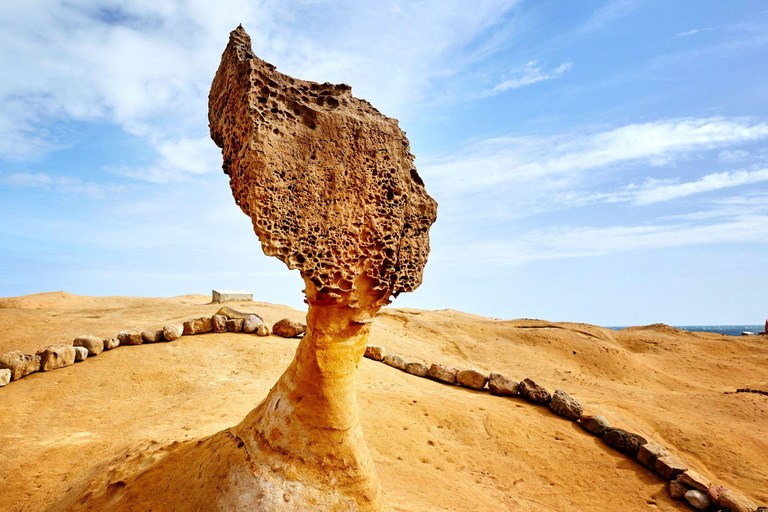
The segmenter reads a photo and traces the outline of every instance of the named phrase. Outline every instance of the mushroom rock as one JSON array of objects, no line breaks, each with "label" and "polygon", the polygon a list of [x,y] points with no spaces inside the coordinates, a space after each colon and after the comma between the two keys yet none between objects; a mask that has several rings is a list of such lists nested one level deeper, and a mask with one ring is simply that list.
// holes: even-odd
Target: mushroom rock
[{"label": "mushroom rock", "polygon": [[249,216],[264,252],[301,271],[308,307],[306,335],[300,341],[293,361],[266,397],[240,424],[206,439],[181,445],[148,469],[121,481],[121,497],[116,503],[108,491],[89,490],[89,508],[103,500],[111,509],[244,510],[385,510],[378,478],[363,437],[355,396],[355,372],[365,352],[371,324],[379,309],[393,297],[419,287],[429,251],[428,229],[436,219],[437,204],[428,194],[415,168],[407,139],[395,119],[387,118],[366,101],[353,97],[350,86],[314,83],[289,77],[254,55],[248,34],[240,27],[233,31],[209,93],[209,119],[212,139],[223,151],[223,170],[229,177],[235,203]]}]

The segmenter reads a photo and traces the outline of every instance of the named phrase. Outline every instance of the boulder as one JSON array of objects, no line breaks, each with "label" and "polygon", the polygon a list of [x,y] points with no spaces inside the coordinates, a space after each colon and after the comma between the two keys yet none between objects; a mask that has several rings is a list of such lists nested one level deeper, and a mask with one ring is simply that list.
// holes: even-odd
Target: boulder
[{"label": "boulder", "polygon": [[79,362],[83,361],[88,358],[89,354],[89,352],[87,348],[82,346],[76,346],[74,347],[75,353],[75,362]]},{"label": "boulder", "polygon": [[71,345],[57,344],[59,345],[51,345],[38,351],[37,354],[40,358],[40,371],[49,371],[68,366],[74,364],[76,355],[75,347]]},{"label": "boulder", "polygon": [[423,377],[427,376],[428,371],[429,371],[428,367],[424,364],[420,362],[411,362],[405,365],[405,371],[412,375]]},{"label": "boulder", "polygon": [[184,323],[184,328],[183,335],[192,335],[213,332],[213,322],[211,317],[201,317],[196,319],[191,319],[185,322]]},{"label": "boulder", "polygon": [[573,421],[578,421],[580,418],[583,411],[583,407],[581,403],[562,390],[556,390],[550,402],[550,407],[556,414]]},{"label": "boulder", "polygon": [[518,390],[519,394],[529,401],[536,404],[543,405],[548,405],[551,400],[551,395],[546,389],[538,385],[530,379],[524,379],[519,385]]},{"label": "boulder", "polygon": [[12,351],[0,356],[0,369],[7,369],[11,371],[11,380],[14,381],[22,378],[34,372],[39,371],[40,367],[40,357],[36,355],[29,355],[19,351]]},{"label": "boulder", "polygon": [[392,367],[396,368],[400,370],[404,370],[408,362],[405,358],[397,354],[387,354],[383,360],[384,363]]},{"label": "boulder", "polygon": [[164,341],[164,336],[162,328],[161,330],[157,330],[147,331],[142,332],[142,338],[145,343],[154,343]]},{"label": "boulder", "polygon": [[243,332],[248,333],[255,333],[260,325],[264,324],[262,320],[258,315],[253,314],[249,314],[244,320],[243,327]]},{"label": "boulder", "polygon": [[697,490],[705,494],[713,484],[710,480],[697,472],[689,469],[679,476],[678,479],[682,483],[693,489]]},{"label": "boulder", "polygon": [[685,493],[684,498],[695,510],[704,511],[708,510],[712,507],[713,503],[706,494],[700,491],[696,490],[690,490]]},{"label": "boulder", "polygon": [[118,336],[118,340],[122,346],[129,345],[139,345],[143,343],[143,339],[140,332],[136,329],[132,329],[132,330],[120,332]]},{"label": "boulder", "polygon": [[583,428],[588,432],[596,436],[601,437],[603,436],[605,430],[610,427],[609,421],[600,415],[581,415],[580,422]]},{"label": "boulder", "polygon": [[120,342],[118,338],[114,337],[112,338],[108,338],[103,340],[104,346],[104,350],[111,350],[119,346]]},{"label": "boulder", "polygon": [[687,467],[677,459],[670,455],[665,455],[657,458],[654,465],[654,471],[662,478],[667,481],[670,481],[687,471]]},{"label": "boulder", "polygon": [[384,357],[386,354],[384,347],[373,345],[367,345],[365,352],[364,357],[372,359],[378,361],[383,361]]},{"label": "boulder", "polygon": [[732,512],[756,512],[757,506],[750,500],[738,492],[725,488],[720,494],[717,500],[717,504],[721,507],[729,509]]},{"label": "boulder", "polygon": [[516,396],[518,392],[519,383],[499,373],[490,373],[488,384],[489,391],[491,395],[500,396]]},{"label": "boulder", "polygon": [[243,319],[236,318],[227,320],[226,324],[228,332],[234,332],[234,333],[243,331],[244,321]]},{"label": "boulder", "polygon": [[477,390],[483,389],[488,381],[488,376],[474,369],[470,368],[465,370],[459,371],[456,377],[456,381],[461,386]]},{"label": "boulder", "polygon": [[259,323],[263,323],[263,319],[258,315],[254,313],[237,311],[229,307],[225,306],[217,311],[216,315],[221,315],[228,319],[237,319],[246,320],[249,316],[253,316],[257,318]]},{"label": "boulder", "polygon": [[222,315],[216,314],[212,316],[213,332],[218,333],[222,333],[227,332],[227,324],[228,318]]},{"label": "boulder", "polygon": [[259,336],[268,336],[270,335],[270,331],[268,326],[267,325],[262,323],[262,324],[258,326],[256,333]]},{"label": "boulder", "polygon": [[287,338],[294,338],[306,332],[306,325],[298,322],[294,322],[286,318],[281,320],[274,324],[272,331],[275,335]]},{"label": "boulder", "polygon": [[604,430],[603,438],[607,444],[618,451],[634,457],[636,457],[640,447],[648,442],[641,436],[627,431],[623,429],[614,427],[609,427]]},{"label": "boulder", "polygon": [[682,483],[679,478],[669,482],[668,486],[669,490],[670,497],[675,500],[683,500],[686,492],[687,492],[691,489]]},{"label": "boulder", "polygon": [[642,465],[651,470],[655,470],[655,466],[656,460],[660,457],[668,455],[667,451],[664,448],[657,444],[652,442],[648,442],[639,448],[637,455],[637,461]]},{"label": "boulder", "polygon": [[438,363],[433,363],[430,367],[427,373],[428,378],[448,384],[455,384],[459,371],[457,368]]},{"label": "boulder", "polygon": [[101,353],[104,349],[104,340],[93,336],[81,336],[76,338],[73,342],[73,346],[78,347],[83,347],[87,349],[89,356],[95,356]]},{"label": "boulder", "polygon": [[182,336],[184,332],[184,328],[183,324],[169,324],[163,327],[163,338],[167,341],[172,341],[176,340]]},{"label": "boulder", "polygon": [[11,375],[12,373],[10,369],[4,368],[6,369],[0,369],[0,387],[3,387],[7,385],[11,380]]}]

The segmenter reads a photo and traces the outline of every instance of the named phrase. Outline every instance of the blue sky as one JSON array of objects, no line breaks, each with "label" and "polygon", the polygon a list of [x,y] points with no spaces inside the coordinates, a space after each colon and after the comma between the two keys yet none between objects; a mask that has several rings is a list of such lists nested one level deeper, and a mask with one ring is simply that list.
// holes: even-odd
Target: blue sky
[{"label": "blue sky", "polygon": [[675,0],[553,1],[500,0],[458,1],[275,0],[163,1],[33,0],[9,4],[0,11],[0,235],[0,297],[58,290],[81,294],[159,296],[208,292],[213,287],[251,289],[258,300],[302,306],[300,277],[262,253],[248,220],[233,203],[217,149],[207,135],[207,93],[230,31],[242,22],[253,38],[255,52],[287,74],[306,79],[346,83],[406,129],[428,190],[439,202],[438,221],[432,229],[432,251],[422,287],[397,299],[393,305],[434,309],[451,308],[502,318],[530,317],[608,325],[761,323],[768,313],[768,5],[760,1]]}]

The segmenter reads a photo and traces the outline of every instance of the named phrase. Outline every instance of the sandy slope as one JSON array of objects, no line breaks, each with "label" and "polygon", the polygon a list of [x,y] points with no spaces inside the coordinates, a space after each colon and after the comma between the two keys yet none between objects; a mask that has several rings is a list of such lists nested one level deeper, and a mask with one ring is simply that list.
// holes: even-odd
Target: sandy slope
[{"label": "sandy slope", "polygon": [[[723,394],[741,387],[768,388],[768,346],[756,340],[680,332],[669,328],[638,328],[617,332],[582,324],[557,324],[534,320],[497,321],[460,312],[387,309],[375,322],[371,342],[413,358],[503,372],[516,379],[530,377],[552,390],[561,387],[613,422],[669,446],[702,472],[762,503],[768,502],[768,397],[752,394]],[[116,461],[128,461],[119,471],[146,467],[180,441],[197,439],[238,423],[264,396],[293,356],[297,341],[236,334],[206,334],[161,344],[119,348],[65,369],[30,376],[0,390],[0,511],[59,509],[62,502],[95,479],[117,482],[126,475],[115,472]],[[417,378],[365,359],[358,375],[358,396],[364,430],[392,510],[687,510],[668,498],[662,481],[567,421],[519,399],[502,399]],[[85,333],[107,336],[129,327],[158,328],[168,321],[213,313],[219,306],[205,304],[207,296],[188,296],[164,299],[81,297],[60,292],[0,300],[0,353],[14,349],[29,351]],[[303,313],[284,306],[245,302],[234,307],[259,312],[269,324],[285,316],[301,321]]]}]

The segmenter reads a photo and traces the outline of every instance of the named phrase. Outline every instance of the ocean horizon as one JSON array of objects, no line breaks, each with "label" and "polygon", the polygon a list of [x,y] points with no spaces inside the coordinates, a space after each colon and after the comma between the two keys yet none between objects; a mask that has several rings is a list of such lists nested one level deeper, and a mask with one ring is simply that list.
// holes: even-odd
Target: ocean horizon
[{"label": "ocean horizon", "polygon": [[[741,336],[742,332],[751,332],[756,334],[764,330],[764,325],[749,325],[737,324],[735,325],[711,325],[705,326],[701,325],[697,326],[687,325],[672,325],[674,328],[687,331],[696,332],[709,332],[732,336]],[[630,326],[610,326],[609,329],[616,330],[620,330]]]}]

